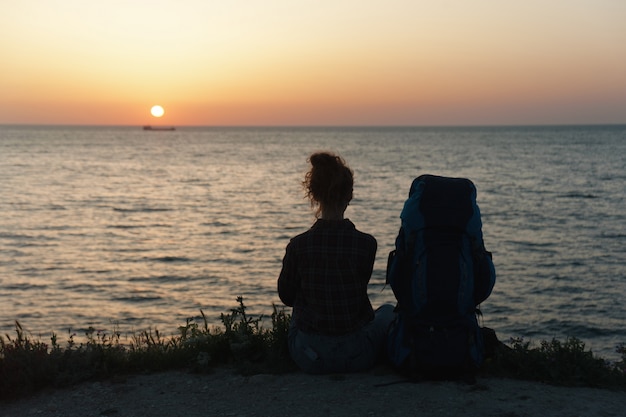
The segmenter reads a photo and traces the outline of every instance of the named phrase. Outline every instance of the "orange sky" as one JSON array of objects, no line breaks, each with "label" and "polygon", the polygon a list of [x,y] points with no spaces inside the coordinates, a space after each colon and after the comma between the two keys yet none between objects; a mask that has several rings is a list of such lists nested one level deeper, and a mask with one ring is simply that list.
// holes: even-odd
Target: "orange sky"
[{"label": "orange sky", "polygon": [[[139,125],[143,124],[194,125],[442,125],[626,123],[626,2],[619,0],[565,0],[510,2],[492,0],[402,1],[337,0],[332,2],[301,0],[235,0],[230,2],[157,0],[147,1],[22,0],[0,4],[0,123]],[[150,115],[150,107],[160,103],[167,113],[159,120]]]}]

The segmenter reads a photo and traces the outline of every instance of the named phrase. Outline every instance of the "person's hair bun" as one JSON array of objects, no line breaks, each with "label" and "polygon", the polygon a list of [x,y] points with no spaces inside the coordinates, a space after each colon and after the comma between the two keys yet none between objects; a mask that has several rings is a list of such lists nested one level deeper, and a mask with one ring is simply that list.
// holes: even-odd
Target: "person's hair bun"
[{"label": "person's hair bun", "polygon": [[312,168],[307,172],[303,183],[307,196],[310,200],[312,206],[318,206],[316,212],[316,216],[320,216],[322,209],[322,205],[325,209],[344,210],[352,198],[353,186],[353,173],[342,158],[335,154],[328,152],[318,152],[313,154],[308,158]]},{"label": "person's hair bun", "polygon": [[339,157],[325,152],[321,152],[310,155],[310,161],[311,165],[315,167],[335,167],[340,164]]}]

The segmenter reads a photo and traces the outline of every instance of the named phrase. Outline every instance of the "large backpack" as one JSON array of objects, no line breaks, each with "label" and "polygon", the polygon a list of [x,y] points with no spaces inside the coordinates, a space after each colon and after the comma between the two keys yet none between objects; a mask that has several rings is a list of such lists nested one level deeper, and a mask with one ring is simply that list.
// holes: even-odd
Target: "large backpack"
[{"label": "large backpack", "polygon": [[490,253],[485,250],[482,234],[480,212],[476,202],[476,188],[469,179],[422,175],[414,180],[401,214],[401,227],[396,240],[396,249],[390,253],[387,268],[387,282],[391,287],[397,300],[397,317],[390,330],[387,351],[392,364],[416,377],[435,378],[447,378],[473,375],[482,362],[484,355],[483,338],[477,319],[478,305],[489,296],[495,283],[495,270]]}]

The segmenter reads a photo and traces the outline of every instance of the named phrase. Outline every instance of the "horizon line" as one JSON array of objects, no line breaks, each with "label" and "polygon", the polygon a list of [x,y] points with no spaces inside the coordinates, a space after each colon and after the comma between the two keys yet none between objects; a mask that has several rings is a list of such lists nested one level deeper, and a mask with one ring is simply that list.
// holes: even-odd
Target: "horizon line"
[{"label": "horizon line", "polygon": [[66,123],[4,123],[0,122],[0,126],[5,127],[95,127],[130,128],[141,128],[144,126],[165,127],[186,128],[308,128],[306,129],[315,128],[477,128],[500,127],[593,127],[626,126],[626,122],[616,123],[540,123],[518,124],[429,124],[345,124],[276,124],[261,125],[255,124],[212,125],[192,124],[179,125],[167,124],[80,124]]}]

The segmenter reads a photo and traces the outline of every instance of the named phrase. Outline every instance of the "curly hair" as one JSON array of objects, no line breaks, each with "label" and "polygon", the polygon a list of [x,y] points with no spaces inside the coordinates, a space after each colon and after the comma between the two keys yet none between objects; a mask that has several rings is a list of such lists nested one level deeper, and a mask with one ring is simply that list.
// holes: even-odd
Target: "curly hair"
[{"label": "curly hair", "polygon": [[312,208],[317,206],[315,214],[319,218],[323,210],[344,210],[352,199],[353,195],[353,171],[349,168],[344,160],[339,156],[329,152],[319,152],[311,155],[308,159],[311,165],[311,169],[306,174],[303,183],[307,198],[310,200]]}]

